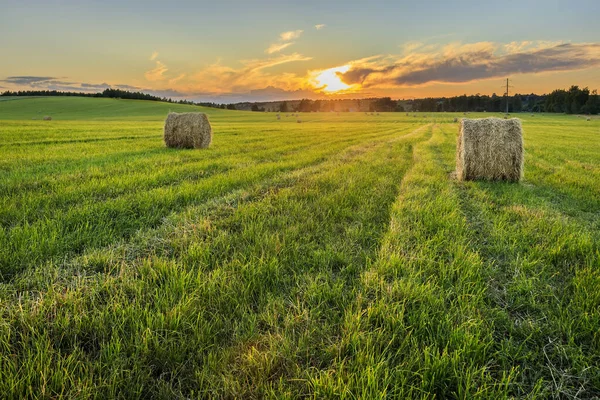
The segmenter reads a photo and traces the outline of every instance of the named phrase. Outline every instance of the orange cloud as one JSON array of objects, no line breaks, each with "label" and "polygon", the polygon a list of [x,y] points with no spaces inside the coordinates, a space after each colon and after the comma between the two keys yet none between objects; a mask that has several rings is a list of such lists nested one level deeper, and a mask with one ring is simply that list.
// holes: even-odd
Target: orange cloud
[{"label": "orange cloud", "polygon": [[301,35],[303,32],[303,30],[296,30],[294,31],[290,31],[281,33],[280,36],[280,40],[284,41],[288,41],[296,39],[301,36]]},{"label": "orange cloud", "polygon": [[279,52],[288,47],[294,44],[294,42],[290,42],[286,43],[277,43],[271,44],[269,48],[264,51],[268,54],[271,54],[277,52]]},{"label": "orange cloud", "polygon": [[162,62],[158,61],[156,61],[156,67],[151,70],[150,70],[145,73],[145,78],[150,81],[157,81],[164,80],[165,78],[164,74],[168,71],[168,69]]},{"label": "orange cloud", "polygon": [[210,65],[193,75],[188,86],[192,90],[213,93],[242,92],[272,86],[288,90],[295,90],[302,89],[308,86],[305,78],[296,74],[290,73],[271,74],[267,71],[272,67],[292,62],[307,61],[313,59],[297,53],[289,55],[281,55],[276,57],[265,59],[261,59],[241,60],[241,68],[234,68],[223,65],[219,62]]}]

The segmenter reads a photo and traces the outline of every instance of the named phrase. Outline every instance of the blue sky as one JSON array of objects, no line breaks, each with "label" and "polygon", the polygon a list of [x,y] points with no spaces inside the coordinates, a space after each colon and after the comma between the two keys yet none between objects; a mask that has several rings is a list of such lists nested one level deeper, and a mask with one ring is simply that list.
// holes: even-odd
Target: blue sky
[{"label": "blue sky", "polygon": [[[106,86],[120,86],[181,97],[230,101],[248,99],[337,96],[362,97],[376,95],[388,95],[399,98],[498,91],[504,74],[512,77],[519,92],[543,92],[573,84],[595,88],[600,86],[599,60],[600,1],[459,1],[404,2],[400,1],[173,1],[8,1],[0,0],[0,47],[3,53],[0,68],[0,89],[54,88],[66,90],[70,87],[93,91]],[[343,66],[345,71],[321,75],[327,69]]]}]

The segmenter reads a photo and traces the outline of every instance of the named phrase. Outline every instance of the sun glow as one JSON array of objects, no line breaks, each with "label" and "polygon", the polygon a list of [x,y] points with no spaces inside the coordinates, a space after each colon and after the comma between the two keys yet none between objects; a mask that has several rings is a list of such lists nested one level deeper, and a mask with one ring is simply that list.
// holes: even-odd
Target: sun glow
[{"label": "sun glow", "polygon": [[315,72],[312,81],[313,84],[316,88],[328,93],[333,93],[350,90],[356,85],[349,85],[343,82],[339,77],[338,73],[345,73],[350,69],[350,65],[344,65],[346,66],[337,67]]}]

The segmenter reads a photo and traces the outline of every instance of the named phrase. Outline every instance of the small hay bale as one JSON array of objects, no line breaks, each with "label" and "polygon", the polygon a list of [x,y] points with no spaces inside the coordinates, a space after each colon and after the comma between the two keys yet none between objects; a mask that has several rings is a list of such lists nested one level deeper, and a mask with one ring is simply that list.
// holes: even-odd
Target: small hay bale
[{"label": "small hay bale", "polygon": [[531,114],[531,117],[534,117],[534,114]]},{"label": "small hay bale", "polygon": [[277,115],[276,118],[278,120],[282,119],[281,118],[280,115]]},{"label": "small hay bale", "polygon": [[520,120],[515,118],[504,120],[494,117],[481,119],[462,119],[459,128],[459,134],[457,143],[456,166],[456,178],[461,181],[482,179],[489,180],[501,180],[517,182],[523,177],[523,161],[524,153],[522,129]]},{"label": "small hay bale", "polygon": [[458,118],[454,118],[453,121],[455,123],[459,122],[458,121]]},{"label": "small hay bale", "polygon": [[298,118],[297,123],[301,123],[302,122],[300,118],[299,120]]},{"label": "small hay bale", "polygon": [[589,117],[587,117],[586,121],[591,121],[591,118]]},{"label": "small hay bale", "polygon": [[211,144],[212,138],[212,129],[210,123],[206,114],[194,112],[186,113],[178,113],[170,112],[165,120],[164,131],[164,140],[167,147],[174,148],[207,148]]},{"label": "small hay bale", "polygon": [[51,121],[52,119],[52,117],[50,116],[44,116],[43,119],[45,121]]}]

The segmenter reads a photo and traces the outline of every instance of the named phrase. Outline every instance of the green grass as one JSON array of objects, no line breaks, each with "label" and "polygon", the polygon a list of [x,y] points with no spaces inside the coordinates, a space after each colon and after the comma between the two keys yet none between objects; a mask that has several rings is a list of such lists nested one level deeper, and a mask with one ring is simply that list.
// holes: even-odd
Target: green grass
[{"label": "green grass", "polygon": [[[484,398],[592,398],[600,396],[600,124],[572,116],[522,116],[526,143],[525,180],[520,184],[452,181],[457,114],[406,115],[400,112],[367,117],[362,113],[313,113],[276,120],[274,114],[226,111],[154,102],[77,98],[34,98],[0,102],[0,392],[4,398]],[[166,149],[162,142],[162,121],[168,111],[200,110],[209,113],[214,132],[212,148],[204,151]],[[40,115],[53,115],[54,121],[32,121]]]}]

